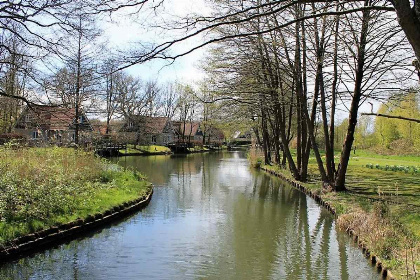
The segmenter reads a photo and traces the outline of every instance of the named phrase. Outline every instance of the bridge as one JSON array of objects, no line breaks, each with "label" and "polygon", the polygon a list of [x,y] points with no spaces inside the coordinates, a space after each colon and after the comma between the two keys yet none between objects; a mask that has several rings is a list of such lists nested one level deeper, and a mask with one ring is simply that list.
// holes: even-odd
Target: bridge
[{"label": "bridge", "polygon": [[110,142],[101,142],[103,143],[99,143],[95,144],[95,153],[99,155],[100,156],[106,157],[117,156],[119,155],[119,150],[124,150],[127,148],[127,144],[116,143]]}]

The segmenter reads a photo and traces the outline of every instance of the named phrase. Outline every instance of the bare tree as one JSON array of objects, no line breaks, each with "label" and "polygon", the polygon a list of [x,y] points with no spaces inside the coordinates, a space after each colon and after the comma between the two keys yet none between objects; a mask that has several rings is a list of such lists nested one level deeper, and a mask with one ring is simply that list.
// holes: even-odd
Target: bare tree
[{"label": "bare tree", "polygon": [[168,118],[171,119],[174,117],[177,107],[178,99],[179,97],[177,89],[176,84],[175,82],[171,82],[169,83],[168,83],[162,87],[162,103],[161,105],[163,117],[164,116]]},{"label": "bare tree", "polygon": [[[163,0],[158,1],[144,0],[139,1],[119,0],[78,0],[74,1],[62,0],[46,0],[36,1],[24,0],[22,1],[4,1],[0,3],[0,55],[7,57],[11,55],[19,56],[32,59],[37,59],[40,61],[46,60],[53,56],[59,59],[65,58],[66,48],[69,43],[65,40],[71,32],[76,32],[80,29],[79,18],[81,17],[92,19],[102,16],[108,16],[117,11],[121,11],[125,9],[130,13],[138,13],[147,6],[153,9],[161,5]],[[22,96],[17,96],[0,89],[0,95],[17,99],[19,99],[29,104],[35,101]],[[7,38],[13,38],[21,47],[15,50]],[[2,60],[1,64],[9,64],[14,63],[11,61]]]}]

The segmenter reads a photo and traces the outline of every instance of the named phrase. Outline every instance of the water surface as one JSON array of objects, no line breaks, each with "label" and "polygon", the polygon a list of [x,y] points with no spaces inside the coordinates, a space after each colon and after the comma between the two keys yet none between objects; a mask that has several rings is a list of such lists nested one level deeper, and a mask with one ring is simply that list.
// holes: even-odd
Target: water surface
[{"label": "water surface", "polygon": [[154,194],[149,206],[137,214],[89,236],[0,267],[0,279],[380,279],[380,277],[347,235],[337,230],[332,215],[309,198],[274,177],[250,168],[243,152],[221,152],[178,156],[125,157],[118,160],[122,166],[139,170],[148,176],[149,180],[155,184]]}]

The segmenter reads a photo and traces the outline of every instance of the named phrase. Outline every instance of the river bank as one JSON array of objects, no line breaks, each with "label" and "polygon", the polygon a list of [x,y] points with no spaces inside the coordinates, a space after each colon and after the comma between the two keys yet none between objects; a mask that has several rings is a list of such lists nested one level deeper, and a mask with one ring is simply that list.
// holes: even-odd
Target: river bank
[{"label": "river bank", "polygon": [[[145,145],[141,146],[141,145],[136,146],[131,144],[127,145],[127,149],[123,150],[119,150],[119,156],[139,156],[160,155],[164,155],[175,154],[169,148],[165,146],[153,145]],[[219,149],[214,149],[204,146],[196,146],[191,148],[186,148],[184,154],[195,153],[201,153],[214,151],[218,151],[226,149],[226,146]]]},{"label": "river bank", "polygon": [[0,265],[0,279],[121,279],[121,275],[128,279],[313,279],[381,279],[376,269],[363,257],[362,253],[345,233],[338,230],[333,216],[314,201],[274,176],[250,167],[244,151],[224,152],[166,156],[147,156],[116,158],[109,159],[124,168],[140,171],[154,184],[153,199],[145,209],[86,238],[78,239],[15,262]]},{"label": "river bank", "polygon": [[95,226],[120,215],[115,213],[122,211],[140,199],[149,198],[152,190],[151,186],[140,172],[126,171],[119,167],[84,151],[67,148],[26,148],[14,149],[6,147],[0,147],[0,245],[4,248],[16,248],[28,242],[35,244],[37,239],[42,238],[45,242],[49,233],[65,237]]},{"label": "river bank", "polygon": [[[254,155],[249,157],[254,165],[268,172],[284,179],[300,190],[313,197],[328,209],[336,216],[338,226],[343,230],[353,235],[358,244],[376,265],[385,273],[391,271],[394,278],[415,279],[419,276],[418,268],[420,264],[419,220],[418,195],[418,176],[415,171],[408,173],[408,166],[418,163],[412,156],[405,160],[399,157],[373,155],[367,152],[361,151],[351,159],[347,183],[348,191],[340,193],[328,192],[322,192],[321,183],[316,173],[316,163],[310,162],[311,177],[307,182],[296,182],[288,170],[272,165],[264,165],[259,158]],[[395,166],[405,166],[405,168],[391,168],[391,162]],[[380,169],[381,165],[388,166],[387,170]],[[396,182],[389,187],[390,181]]]}]

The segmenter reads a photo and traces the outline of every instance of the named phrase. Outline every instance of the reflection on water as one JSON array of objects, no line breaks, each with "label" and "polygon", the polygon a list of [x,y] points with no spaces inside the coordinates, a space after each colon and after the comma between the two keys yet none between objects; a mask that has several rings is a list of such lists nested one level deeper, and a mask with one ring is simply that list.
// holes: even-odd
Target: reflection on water
[{"label": "reflection on water", "polygon": [[249,168],[245,155],[241,152],[198,154],[184,156],[120,157],[119,162],[123,167],[139,169],[156,185],[152,201],[146,209],[91,236],[0,267],[0,279],[220,279],[381,279],[346,235],[336,230],[334,220],[330,214],[321,208],[311,199],[282,183],[279,179]]}]

